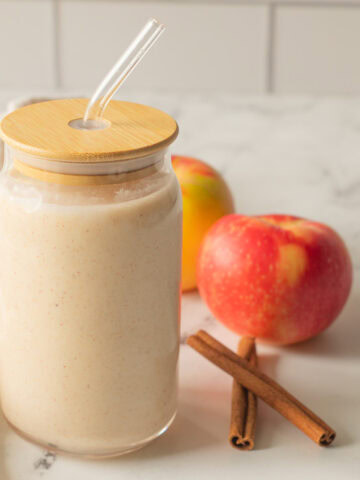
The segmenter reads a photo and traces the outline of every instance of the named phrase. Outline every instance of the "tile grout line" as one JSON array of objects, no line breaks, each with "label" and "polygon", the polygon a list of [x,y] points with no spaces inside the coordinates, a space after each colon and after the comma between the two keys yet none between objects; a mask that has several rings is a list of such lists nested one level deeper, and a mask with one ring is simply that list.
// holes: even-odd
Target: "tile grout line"
[{"label": "tile grout line", "polygon": [[52,0],[53,16],[53,53],[54,57],[53,62],[55,74],[55,88],[58,89],[61,87],[62,83],[61,69],[60,50],[60,30],[59,32],[60,21],[59,0]]},{"label": "tile grout line", "polygon": [[[250,6],[275,6],[314,7],[314,8],[321,7],[349,8],[360,7],[360,0],[324,0],[320,1],[316,0],[223,0],[221,3],[226,6],[230,5],[235,6],[239,5]],[[218,5],[218,0],[178,0],[177,5],[187,5],[191,4],[200,5]],[[164,5],[172,3],[172,0],[156,0],[160,5]],[[126,3],[130,0],[107,0],[108,2],[115,3]],[[155,0],[138,0],[139,4],[153,3]],[[102,0],[87,0],[94,3],[100,3]],[[74,0],[78,2],[82,0]],[[62,0],[55,0],[58,2]],[[0,2],[4,0],[0,0]]]},{"label": "tile grout line", "polygon": [[[269,4],[271,6],[277,7],[300,8],[316,8],[320,9],[331,8],[347,9],[360,8],[360,1],[356,0],[355,3],[343,1],[345,2],[343,4],[341,1],[337,2],[328,1],[330,2],[318,2],[315,0],[300,0],[296,1],[276,0],[266,2],[266,0],[259,0],[264,2],[263,5]],[[254,5],[258,5],[261,3],[256,3]]]},{"label": "tile grout line", "polygon": [[266,74],[266,93],[274,93],[274,60],[275,56],[274,47],[275,23],[275,10],[276,6],[272,4],[269,5],[268,29],[267,42],[268,40],[267,51],[267,56],[266,61],[267,59]]}]

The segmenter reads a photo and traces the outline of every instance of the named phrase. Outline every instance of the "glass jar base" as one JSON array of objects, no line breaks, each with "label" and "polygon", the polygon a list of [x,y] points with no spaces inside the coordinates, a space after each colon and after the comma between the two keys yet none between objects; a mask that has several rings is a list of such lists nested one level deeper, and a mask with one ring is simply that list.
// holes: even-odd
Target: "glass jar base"
[{"label": "glass jar base", "polygon": [[25,433],[14,425],[5,417],[6,421],[13,431],[25,440],[54,453],[69,456],[87,459],[98,460],[113,458],[119,457],[126,454],[134,452],[143,448],[166,432],[173,422],[177,412],[175,412],[168,422],[162,429],[151,436],[140,442],[134,443],[122,448],[115,449],[111,451],[105,451],[96,453],[92,452],[81,451],[77,452],[64,449],[52,444],[47,444]]}]

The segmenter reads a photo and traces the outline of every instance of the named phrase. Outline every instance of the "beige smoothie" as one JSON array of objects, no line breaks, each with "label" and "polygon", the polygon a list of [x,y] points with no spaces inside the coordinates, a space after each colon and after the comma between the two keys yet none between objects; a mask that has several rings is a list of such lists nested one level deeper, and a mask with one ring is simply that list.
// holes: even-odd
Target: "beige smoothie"
[{"label": "beige smoothie", "polygon": [[98,186],[47,186],[39,180],[27,179],[14,170],[0,186],[0,279],[1,329],[0,333],[1,397],[3,411],[8,421],[17,429],[36,441],[64,451],[82,454],[109,455],[136,447],[157,435],[170,423],[176,411],[176,368],[178,353],[179,305],[181,252],[181,201],[176,177],[160,170],[131,182]]}]

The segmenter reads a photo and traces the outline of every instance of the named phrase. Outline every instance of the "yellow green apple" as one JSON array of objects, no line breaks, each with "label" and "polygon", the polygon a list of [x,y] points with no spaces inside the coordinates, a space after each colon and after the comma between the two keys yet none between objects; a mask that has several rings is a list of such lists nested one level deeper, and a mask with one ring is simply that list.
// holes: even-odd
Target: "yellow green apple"
[{"label": "yellow green apple", "polygon": [[187,291],[196,288],[196,265],[198,252],[204,236],[213,223],[224,215],[232,213],[234,210],[233,200],[229,188],[220,174],[212,167],[199,159],[176,155],[172,155],[172,164],[180,184],[183,198],[183,247],[182,270],[182,290]]}]

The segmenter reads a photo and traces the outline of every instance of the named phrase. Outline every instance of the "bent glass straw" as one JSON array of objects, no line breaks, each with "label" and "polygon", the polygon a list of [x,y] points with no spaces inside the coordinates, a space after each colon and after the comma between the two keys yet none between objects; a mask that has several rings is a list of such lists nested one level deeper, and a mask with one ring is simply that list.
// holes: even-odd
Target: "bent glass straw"
[{"label": "bent glass straw", "polygon": [[89,122],[89,127],[91,128],[89,120],[101,121],[104,111],[112,97],[141,60],[155,43],[165,29],[165,25],[158,22],[155,18],[150,18],[139,33],[116,63],[111,69],[99,85],[88,103],[83,119],[83,127],[87,128],[87,122]]}]

